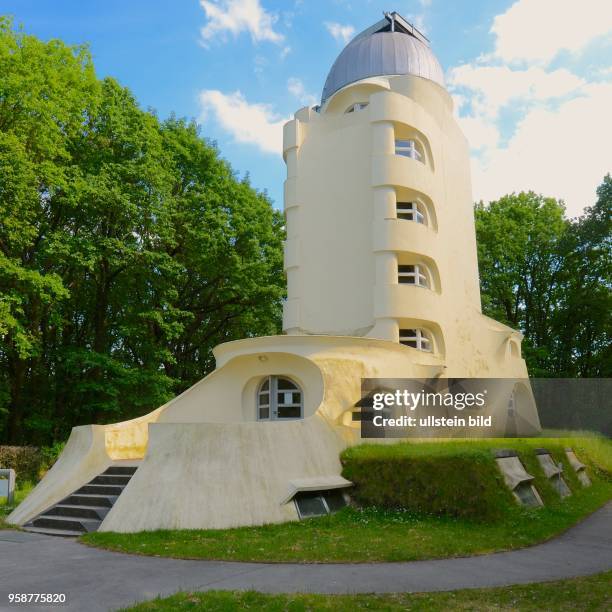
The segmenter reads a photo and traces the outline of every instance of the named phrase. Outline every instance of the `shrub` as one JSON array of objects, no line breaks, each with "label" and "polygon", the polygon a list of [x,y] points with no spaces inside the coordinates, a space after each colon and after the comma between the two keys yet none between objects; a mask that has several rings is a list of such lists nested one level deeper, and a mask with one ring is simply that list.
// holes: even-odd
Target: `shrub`
[{"label": "shrub", "polygon": [[[468,441],[406,442],[395,444],[365,444],[347,449],[342,454],[343,476],[354,483],[351,497],[359,506],[373,506],[392,509],[403,509],[420,514],[446,516],[487,521],[493,521],[517,509],[516,503],[495,463],[494,449],[515,448],[527,472],[535,477],[534,483],[547,506],[562,503],[553,487],[544,474],[535,455],[535,448],[543,447],[550,451],[555,461],[563,464],[565,478],[572,492],[582,489],[564,453],[565,446],[574,446],[581,460],[600,476],[605,476],[592,461],[585,445],[581,445],[579,439],[534,439],[507,439]],[[612,445],[604,441],[609,455]]]},{"label": "shrub", "polygon": [[17,483],[26,481],[35,482],[39,479],[41,470],[45,467],[43,454],[39,448],[30,446],[0,446],[0,468],[9,469],[14,469],[16,473]]}]

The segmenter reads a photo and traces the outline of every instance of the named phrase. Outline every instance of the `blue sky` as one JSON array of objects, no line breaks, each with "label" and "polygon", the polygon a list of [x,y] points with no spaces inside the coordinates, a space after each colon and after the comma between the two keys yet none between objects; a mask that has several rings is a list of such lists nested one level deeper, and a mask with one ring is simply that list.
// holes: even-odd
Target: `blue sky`
[{"label": "blue sky", "polygon": [[223,155],[241,175],[248,171],[255,187],[267,190],[277,206],[282,206],[282,187],[285,171],[279,150],[282,124],[300,106],[316,102],[333,61],[351,36],[381,19],[383,10],[397,10],[425,32],[447,75],[448,87],[455,99],[457,116],[471,144],[474,197],[489,200],[512,190],[531,189],[566,200],[569,215],[575,215],[594,201],[594,190],[606,172],[612,171],[612,119],[612,3],[607,0],[583,0],[577,5],[569,0],[472,0],[466,3],[447,0],[403,0],[392,4],[375,0],[104,0],[2,0],[1,12],[11,14],[24,30],[45,39],[58,37],[69,43],[89,43],[99,76],[112,75],[133,91],[143,108],[154,108],[162,118],[172,113],[198,119],[204,135],[216,141]]}]

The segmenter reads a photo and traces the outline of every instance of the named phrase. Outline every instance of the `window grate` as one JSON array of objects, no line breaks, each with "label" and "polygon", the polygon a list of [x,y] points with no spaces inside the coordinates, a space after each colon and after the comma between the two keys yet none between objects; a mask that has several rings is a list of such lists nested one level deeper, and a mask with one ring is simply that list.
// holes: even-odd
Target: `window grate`
[{"label": "window grate", "polygon": [[341,489],[331,489],[333,490],[313,491],[306,491],[298,492],[294,498],[295,505],[300,519],[322,516],[333,513],[338,511],[347,505],[347,500],[345,495]]},{"label": "window grate", "polygon": [[399,340],[401,344],[427,352],[432,352],[432,343],[427,333],[421,329],[418,328],[414,329],[399,329]]}]

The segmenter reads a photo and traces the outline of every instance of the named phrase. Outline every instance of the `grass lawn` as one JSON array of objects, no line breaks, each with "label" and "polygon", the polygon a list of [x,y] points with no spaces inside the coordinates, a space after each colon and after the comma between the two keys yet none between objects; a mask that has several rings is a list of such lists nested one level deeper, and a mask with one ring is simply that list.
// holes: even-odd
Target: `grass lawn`
[{"label": "grass lawn", "polygon": [[[596,470],[612,467],[608,454],[612,454],[612,444],[597,437],[588,442],[598,451],[588,456],[590,461],[597,459],[597,465],[592,465],[593,486],[582,488],[572,471],[565,474],[574,495],[561,501],[543,475],[539,473],[537,485],[546,503],[544,508],[526,509],[511,501],[503,506],[503,514],[494,520],[482,520],[444,516],[428,516],[422,513],[380,508],[346,508],[334,515],[297,522],[222,530],[165,530],[127,534],[101,532],[86,534],[80,539],[87,544],[124,552],[178,558],[281,562],[351,562],[400,561],[463,556],[524,547],[550,538],[562,532],[612,499],[612,482],[606,472]],[[384,453],[412,453],[429,457],[432,453],[445,453],[453,442],[403,445],[395,450],[389,445],[384,448]],[[553,441],[540,439],[530,440],[499,440],[489,443],[508,448],[517,447],[521,453]],[[535,474],[539,468],[532,452],[526,469]],[[487,443],[469,442],[470,449],[480,453]],[[556,440],[555,443],[579,448],[577,440]],[[376,453],[376,449],[364,447],[351,452]],[[456,443],[463,448],[467,443]]]},{"label": "grass lawn", "polygon": [[234,592],[214,591],[203,593],[181,593],[165,599],[159,599],[137,605],[126,610],[135,612],[177,610],[204,610],[208,612],[231,612],[237,610],[263,610],[271,612],[331,611],[338,612],[352,612],[356,610],[444,612],[448,610],[497,611],[539,611],[543,610],[566,611],[606,611],[612,609],[612,571],[594,576],[544,583],[484,589],[472,589],[435,593],[372,595],[269,595],[256,592]]}]

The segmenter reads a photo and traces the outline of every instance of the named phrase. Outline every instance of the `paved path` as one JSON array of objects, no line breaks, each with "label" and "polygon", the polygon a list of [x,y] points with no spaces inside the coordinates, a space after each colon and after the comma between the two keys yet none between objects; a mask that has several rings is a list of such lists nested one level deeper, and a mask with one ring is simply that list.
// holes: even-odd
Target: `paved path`
[{"label": "paved path", "polygon": [[169,595],[178,590],[237,589],[253,589],[268,592],[370,593],[439,591],[473,587],[484,587],[552,580],[595,573],[612,569],[612,502],[555,540],[526,549],[466,558],[398,563],[360,564],[276,564],[192,561],[133,556],[90,548],[70,539],[11,531],[0,531],[0,610],[52,609],[47,607],[8,606],[7,593],[12,592],[67,593],[68,605],[60,608],[87,612],[111,610],[160,595]]}]

